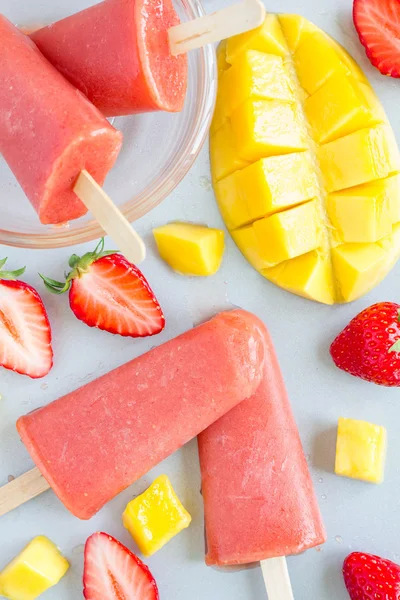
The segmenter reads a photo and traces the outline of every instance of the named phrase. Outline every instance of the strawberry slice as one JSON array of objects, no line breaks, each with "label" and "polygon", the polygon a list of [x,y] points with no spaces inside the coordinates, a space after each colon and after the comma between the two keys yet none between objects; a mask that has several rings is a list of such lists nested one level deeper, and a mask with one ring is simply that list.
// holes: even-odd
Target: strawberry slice
[{"label": "strawberry slice", "polygon": [[59,282],[48,278],[41,275],[47,289],[53,293],[60,294],[69,291],[70,306],[76,317],[91,327],[95,327],[121,336],[142,337],[151,336],[159,333],[163,330],[165,323],[163,312],[148,283],[142,273],[122,256],[114,251],[104,251],[104,238],[94,250],[81,257],[74,255],[70,258],[69,265],[73,270],[66,275],[66,282]]},{"label": "strawberry slice", "polygon": [[400,78],[400,0],[354,0],[353,17],[355,26],[361,41],[371,62],[382,74],[397,78]]},{"label": "strawberry slice", "polygon": [[84,571],[84,597],[88,600],[159,600],[159,595],[156,583],[148,567],[129,550],[113,537],[105,533],[95,533],[87,540],[85,548]]},{"label": "strawberry slice", "polygon": [[53,364],[53,353],[51,343],[51,328],[45,308],[39,295],[33,287],[16,279],[25,272],[25,268],[11,272],[2,270],[7,259],[2,259],[0,263],[0,365],[6,368],[33,378],[41,378],[48,374]]}]

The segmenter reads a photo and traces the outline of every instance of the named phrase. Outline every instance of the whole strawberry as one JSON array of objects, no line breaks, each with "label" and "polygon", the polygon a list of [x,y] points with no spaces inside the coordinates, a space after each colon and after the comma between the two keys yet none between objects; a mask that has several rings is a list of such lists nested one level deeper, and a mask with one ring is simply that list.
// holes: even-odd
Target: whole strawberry
[{"label": "whole strawberry", "polygon": [[400,600],[400,566],[389,560],[365,553],[354,552],[345,559],[343,566],[343,574],[346,587],[350,596],[351,600]]},{"label": "whole strawberry", "polygon": [[70,306],[76,317],[91,327],[95,327],[121,336],[140,337],[151,336],[159,333],[163,330],[165,323],[163,312],[148,283],[139,269],[129,262],[120,254],[113,251],[104,251],[104,239],[102,239],[94,251],[87,253],[83,256],[72,255],[69,261],[69,265],[72,270],[66,275],[66,282],[59,282],[41,275],[47,289],[52,293],[61,294],[69,291]]},{"label": "whole strawberry", "polygon": [[383,302],[371,306],[357,315],[332,343],[330,350],[331,355],[337,367],[353,375],[380,385],[391,387],[400,386],[400,305],[395,303]]},{"label": "whole strawberry", "polygon": [[25,272],[25,268],[14,271],[7,271],[3,269],[7,259],[2,259],[0,263],[0,365],[6,368],[33,378],[41,378],[48,374],[53,364],[53,354],[51,342],[51,329],[46,310],[38,293],[33,287],[18,279]]}]

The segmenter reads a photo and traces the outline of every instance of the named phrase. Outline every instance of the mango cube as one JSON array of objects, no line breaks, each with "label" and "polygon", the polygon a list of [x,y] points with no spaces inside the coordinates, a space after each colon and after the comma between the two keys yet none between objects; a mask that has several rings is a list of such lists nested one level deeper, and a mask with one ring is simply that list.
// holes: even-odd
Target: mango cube
[{"label": "mango cube", "polygon": [[252,221],[271,215],[279,211],[315,198],[319,192],[319,186],[312,155],[308,152],[295,153],[265,158],[253,164],[238,172],[236,184],[247,207],[247,213]]},{"label": "mango cube", "polygon": [[289,84],[289,80],[281,57],[252,50],[248,50],[241,54],[238,59],[231,68],[222,74],[219,82],[217,100],[212,123],[212,132],[216,131],[232,113],[236,109],[249,98],[257,99],[278,100],[289,102],[294,102],[294,94]]},{"label": "mango cube", "polygon": [[328,79],[331,75],[341,73],[350,74],[350,70],[330,42],[329,38],[324,32],[317,30],[303,33],[294,55],[294,61],[300,84],[306,91],[310,95],[314,94]]},{"label": "mango cube", "polygon": [[177,272],[185,275],[206,276],[216,274],[221,264],[224,251],[224,234],[223,230],[213,229],[205,226],[188,223],[171,223],[155,229],[153,232],[161,257]]},{"label": "mango cube", "polygon": [[327,191],[332,192],[363,184],[377,179],[381,179],[398,172],[400,168],[400,158],[399,153],[392,130],[386,125],[380,125],[370,129],[363,129],[339,139],[321,146],[318,153],[321,168],[324,178]]},{"label": "mango cube", "polygon": [[245,51],[250,49],[269,54],[274,54],[283,57],[288,53],[287,45],[278,19],[276,15],[269,13],[261,26],[248,32],[229,38],[227,42],[226,56],[228,63],[233,64],[239,55]]},{"label": "mango cube", "polygon": [[239,157],[236,146],[235,139],[230,121],[228,121],[210,137],[210,155],[212,172],[214,181],[218,181],[226,177],[235,171],[243,168],[249,164],[249,162]]},{"label": "mango cube", "polygon": [[248,50],[243,53],[228,71],[220,79],[220,87],[226,99],[227,114],[229,115],[245,101],[250,98],[270,100],[280,100],[284,102],[294,102],[295,98],[281,57],[252,50]]},{"label": "mango cube", "polygon": [[43,536],[38,536],[32,540],[18,556],[13,561],[8,564],[0,574],[0,594],[11,600],[34,600],[47,590],[57,584],[69,569],[69,563],[61,554],[57,547],[47,538]]},{"label": "mango cube", "polygon": [[338,426],[335,472],[338,475],[352,478],[378,484],[382,482],[384,477],[384,472],[386,452],[386,428],[362,421],[344,418],[340,418]]},{"label": "mango cube", "polygon": [[273,266],[284,261],[306,253],[320,246],[320,229],[317,204],[316,200],[307,203],[276,214],[270,217],[256,221],[253,225],[259,245],[261,254],[270,265]]},{"label": "mango cube", "polygon": [[270,281],[290,292],[308,299],[327,304],[333,304],[335,301],[335,293],[332,268],[329,257],[322,255],[317,249],[282,263],[272,268],[262,270],[262,274]]},{"label": "mango cube", "polygon": [[376,125],[384,121],[386,116],[380,103],[374,102],[374,96],[371,88],[341,71],[332,75],[322,87],[305,101],[305,112],[314,133],[315,140],[319,143],[325,143],[347,135],[360,129]]},{"label": "mango cube", "polygon": [[397,196],[393,202],[392,180],[397,179],[397,177],[372,182],[330,194],[327,199],[327,209],[329,218],[336,231],[337,238],[343,242],[375,242],[391,233],[392,229],[393,219],[397,219],[397,207],[400,203],[400,187],[397,192]]},{"label": "mango cube", "polygon": [[298,112],[292,104],[275,101],[256,101],[248,100],[239,107],[232,115],[231,120],[238,155],[243,159],[251,162],[267,156],[290,153],[307,149],[307,143],[304,125],[300,121]]},{"label": "mango cube", "polygon": [[344,244],[332,249],[332,263],[334,268],[339,297],[342,302],[351,302],[368,292],[373,287],[378,283],[386,272],[385,267],[387,263],[387,254],[383,248],[378,244]]},{"label": "mango cube", "polygon": [[141,551],[146,556],[150,556],[159,550],[176,535],[189,526],[192,518],[182,505],[173,488],[169,479],[166,475],[160,475],[146,491],[128,504],[123,515],[123,524],[130,533]]}]

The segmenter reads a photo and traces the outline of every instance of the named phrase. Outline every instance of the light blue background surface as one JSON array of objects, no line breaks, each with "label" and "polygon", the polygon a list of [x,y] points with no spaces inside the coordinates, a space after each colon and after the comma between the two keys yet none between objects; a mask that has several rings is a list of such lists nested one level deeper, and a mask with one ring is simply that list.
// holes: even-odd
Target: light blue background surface
[{"label": "light blue background surface", "polygon": [[[0,247],[0,257],[8,255],[10,269],[27,264],[27,280],[41,291],[53,326],[55,359],[54,369],[44,380],[34,381],[0,369],[0,484],[5,483],[9,475],[18,476],[32,467],[32,463],[16,432],[15,421],[21,415],[53,400],[185,330],[222,308],[238,305],[254,312],[266,322],[273,336],[328,531],[328,542],[322,547],[288,560],[296,600],[344,600],[348,597],[342,582],[341,567],[343,559],[350,551],[359,550],[376,553],[400,562],[400,547],[397,523],[400,506],[399,434],[400,394],[399,389],[384,389],[347,376],[333,366],[328,353],[329,344],[342,327],[360,310],[376,301],[400,301],[400,266],[396,267],[381,285],[353,305],[331,307],[315,304],[286,293],[264,280],[248,265],[228,236],[225,259],[219,275],[210,279],[194,280],[175,275],[158,258],[151,235],[151,227],[176,219],[204,222],[211,226],[222,226],[210,184],[208,150],[206,146],[191,172],[164,203],[136,224],[148,246],[148,258],[142,268],[165,310],[167,329],[156,339],[137,341],[116,337],[88,328],[74,318],[68,307],[67,297],[56,297],[46,293],[41,286],[37,270],[58,279],[66,266],[70,250],[28,251]],[[193,517],[193,525],[147,562],[159,584],[161,598],[165,600],[259,600],[266,598],[260,568],[228,574],[204,567],[203,517],[196,443],[193,441],[110,503],[91,522],[80,522],[67,512],[51,491],[0,519],[0,565],[5,565],[34,535],[45,534],[57,543],[71,562],[71,569],[60,585],[43,596],[44,600],[69,600],[80,598],[82,587],[83,545],[87,537],[96,530],[105,530],[135,550],[132,540],[122,526],[120,517],[127,502],[146,487],[159,474],[167,472],[183,502]],[[386,426],[388,432],[388,456],[385,483],[379,487],[335,477],[333,472],[336,426],[339,415],[366,420]],[[396,132],[400,135],[399,81],[382,78],[368,63],[354,31],[351,18],[351,0],[271,0],[266,7],[272,11],[302,13],[345,45],[365,69],[385,106]],[[22,21],[28,10],[46,16],[46,20],[61,16],[63,1],[33,0],[27,4],[21,0],[2,0],[0,9],[15,21]],[[65,13],[91,4],[87,0],[65,0]],[[224,2],[205,0],[206,11],[222,7]],[[92,248],[93,243],[73,249],[82,253]]]}]

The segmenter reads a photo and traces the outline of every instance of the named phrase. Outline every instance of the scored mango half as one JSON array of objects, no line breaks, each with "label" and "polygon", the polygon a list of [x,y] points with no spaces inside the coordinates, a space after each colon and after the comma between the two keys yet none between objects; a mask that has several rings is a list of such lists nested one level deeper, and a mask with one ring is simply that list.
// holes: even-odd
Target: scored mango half
[{"label": "scored mango half", "polygon": [[213,184],[218,204],[226,225],[238,247],[254,268],[273,283],[297,295],[327,304],[350,302],[365,294],[382,280],[400,256],[400,156],[395,137],[382,106],[360,67],[341,45],[300,15],[269,15],[261,27],[223,42],[218,49],[219,86],[216,107],[210,134],[210,153]]}]

